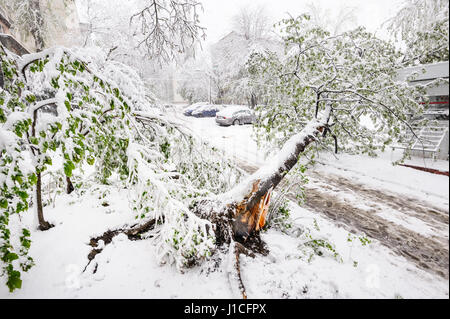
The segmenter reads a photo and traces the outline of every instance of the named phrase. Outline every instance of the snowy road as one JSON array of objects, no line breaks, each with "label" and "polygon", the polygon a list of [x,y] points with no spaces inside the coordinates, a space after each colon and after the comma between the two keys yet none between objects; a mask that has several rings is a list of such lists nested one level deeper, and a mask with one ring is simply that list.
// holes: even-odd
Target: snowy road
[{"label": "snowy road", "polygon": [[[312,211],[321,213],[352,233],[364,233],[371,238],[375,239],[399,255],[414,263],[420,268],[433,272],[447,279],[449,278],[449,251],[448,232],[449,218],[448,211],[436,207],[419,199],[378,189],[371,188],[339,175],[313,170],[308,172],[309,183],[305,185],[306,202],[304,206]],[[407,223],[409,219],[424,224],[426,228],[416,230]],[[241,168],[252,174],[259,167],[241,163]],[[398,215],[399,222],[389,220]],[[291,196],[291,200],[295,201],[295,197]],[[404,220],[405,224],[398,224]],[[363,202],[366,207],[361,207]],[[385,216],[387,211],[390,216]]]},{"label": "snowy road", "polygon": [[[306,197],[305,207],[312,211],[321,213],[336,224],[353,233],[364,233],[373,239],[377,240],[397,255],[402,256],[422,269],[438,275],[448,280],[449,276],[449,240],[448,177],[435,175],[400,167],[392,167],[389,158],[375,159],[354,157],[349,159],[348,155],[343,162],[333,161],[331,165],[328,160],[322,161],[313,169],[306,171],[310,182],[305,185]],[[213,119],[201,119],[178,117],[200,136],[234,156],[240,167],[250,174],[262,165],[256,145],[251,139],[251,126],[221,127],[216,126]],[[431,164],[448,170],[448,162],[442,161]],[[367,163],[361,167],[348,162],[358,161]]]}]

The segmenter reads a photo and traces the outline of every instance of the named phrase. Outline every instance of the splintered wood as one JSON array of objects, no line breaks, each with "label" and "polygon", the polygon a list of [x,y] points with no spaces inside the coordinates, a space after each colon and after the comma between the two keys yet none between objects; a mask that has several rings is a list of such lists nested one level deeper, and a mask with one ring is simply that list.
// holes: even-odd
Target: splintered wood
[{"label": "splintered wood", "polygon": [[263,196],[257,204],[252,207],[247,207],[247,201],[252,195],[258,191],[260,180],[256,180],[253,184],[251,193],[237,206],[236,211],[236,220],[240,225],[241,228],[244,227],[246,228],[246,235],[250,235],[254,231],[258,231],[263,228],[265,224],[270,202],[271,195],[273,188],[270,188],[268,192]]}]

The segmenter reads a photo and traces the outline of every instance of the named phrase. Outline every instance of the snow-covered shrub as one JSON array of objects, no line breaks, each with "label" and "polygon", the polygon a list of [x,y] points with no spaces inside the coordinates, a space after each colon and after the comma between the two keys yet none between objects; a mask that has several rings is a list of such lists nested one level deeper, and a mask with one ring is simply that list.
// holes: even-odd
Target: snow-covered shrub
[{"label": "snow-covered shrub", "polygon": [[[313,260],[315,256],[324,257],[331,257],[340,263],[342,261],[342,257],[336,249],[335,245],[322,235],[318,223],[314,218],[313,227],[307,227],[296,223],[291,216],[290,201],[281,194],[280,199],[276,200],[271,208],[270,219],[265,228],[273,228],[288,235],[299,238],[300,242],[298,246],[300,254],[300,258],[305,258],[309,263]],[[365,239],[359,239],[362,241]]]},{"label": "snow-covered shrub", "polygon": [[289,231],[292,227],[292,220],[290,217],[290,211],[288,205],[289,204],[285,201],[280,205],[275,208],[277,209],[272,209],[270,221],[271,222],[267,223],[266,227],[273,227],[276,229],[280,230],[280,231],[288,233]]},{"label": "snow-covered shrub", "polygon": [[[34,191],[33,205],[38,211],[41,202],[41,174],[53,164],[52,158],[58,156],[64,160],[58,171],[70,178],[74,169],[86,165],[96,165],[98,183],[108,183],[112,175],[119,176],[123,187],[129,188],[131,205],[137,218],[158,220],[153,239],[162,261],[176,262],[179,268],[211,255],[214,244],[214,233],[211,223],[196,216],[189,209],[195,198],[212,196],[229,188],[239,181],[241,174],[222,153],[193,139],[187,130],[179,124],[168,121],[160,110],[153,107],[142,82],[133,71],[126,66],[116,63],[96,65],[94,59],[88,64],[71,51],[64,48],[51,49],[19,58],[1,47],[2,74],[4,83],[0,95],[0,212],[1,252],[2,268],[11,291],[21,286],[19,267],[25,272],[32,266],[32,260],[28,253],[30,232],[26,229],[10,229],[8,223],[9,215],[28,211],[29,199]],[[43,223],[42,204],[40,211]]]},{"label": "snow-covered shrub", "polygon": [[306,166],[299,163],[286,175],[284,185],[280,185],[278,190],[273,193],[269,208],[267,223],[267,227],[273,227],[288,234],[298,236],[298,234],[304,231],[293,226],[294,224],[290,216],[289,201],[294,200],[298,205],[302,205],[305,200],[305,186],[309,181],[307,177],[304,173],[306,172]]},{"label": "snow-covered shrub", "polygon": [[[96,158],[103,158],[104,151],[112,148],[116,152],[116,142],[123,133],[127,121],[125,115],[132,111],[117,87],[113,87],[98,76],[68,50],[61,48],[52,49],[18,58],[7,51],[2,47],[0,52],[1,56],[3,85],[1,92],[1,120],[0,135],[2,135],[0,168],[2,173],[0,183],[2,190],[0,198],[2,210],[2,244],[4,269],[14,268],[14,262],[24,250],[13,246],[12,236],[17,236],[17,230],[12,231],[7,228],[9,214],[22,212],[28,210],[28,202],[34,187],[35,191],[34,205],[38,213],[40,226],[47,222],[43,221],[41,175],[52,163],[52,155],[58,153],[63,159],[62,169],[67,177],[71,177],[73,169],[85,162],[92,165]],[[20,287],[20,278],[13,271],[8,271],[9,280],[7,284],[11,290]],[[118,164],[114,161],[103,161],[102,168],[115,169]],[[22,269],[27,269],[25,263],[29,256],[24,256],[25,262],[19,261]],[[97,143],[100,139],[105,143]]]}]

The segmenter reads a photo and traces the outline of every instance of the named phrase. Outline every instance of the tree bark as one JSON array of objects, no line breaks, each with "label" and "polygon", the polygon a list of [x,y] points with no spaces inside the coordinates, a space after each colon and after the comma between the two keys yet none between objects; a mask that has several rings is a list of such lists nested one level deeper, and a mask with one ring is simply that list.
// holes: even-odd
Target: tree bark
[{"label": "tree bark", "polygon": [[74,187],[69,177],[66,177],[67,188],[66,189],[67,194],[71,194],[74,189]]},{"label": "tree bark", "polygon": [[36,203],[39,226],[39,229],[43,231],[50,229],[53,226],[44,219],[43,209],[42,202],[42,191],[41,172],[37,173],[36,194]]}]

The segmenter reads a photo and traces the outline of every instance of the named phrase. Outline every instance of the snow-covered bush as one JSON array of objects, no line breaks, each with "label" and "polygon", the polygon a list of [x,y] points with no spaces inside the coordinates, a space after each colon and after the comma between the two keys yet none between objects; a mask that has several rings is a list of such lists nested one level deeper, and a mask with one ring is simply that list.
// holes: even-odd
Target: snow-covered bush
[{"label": "snow-covered bush", "polygon": [[220,152],[196,141],[180,124],[167,121],[159,110],[154,108],[142,82],[133,70],[122,64],[112,62],[97,65],[93,59],[88,64],[71,51],[64,48],[54,48],[19,58],[2,47],[0,51],[3,85],[0,94],[0,228],[1,235],[0,246],[3,275],[11,291],[21,287],[20,270],[26,271],[32,266],[32,259],[28,254],[30,230],[24,229],[9,229],[9,215],[27,212],[31,196],[34,192],[33,205],[37,211],[40,229],[44,230],[53,226],[44,220],[42,201],[42,173],[53,164],[52,158],[58,155],[64,160],[59,170],[70,178],[74,169],[86,165],[95,165],[99,183],[107,183],[112,174],[120,176],[121,184],[130,190],[130,201],[137,218],[158,220],[153,239],[161,256],[182,267],[211,254],[214,245],[212,224],[195,216],[189,209],[193,199],[202,196],[211,196],[234,185],[240,179],[240,172],[234,168]]},{"label": "snow-covered bush", "polygon": [[[14,237],[18,232],[11,232],[7,227],[8,215],[28,210],[28,202],[34,190],[33,204],[37,211],[39,226],[42,230],[52,227],[43,217],[41,175],[52,163],[52,156],[56,151],[64,160],[62,169],[67,177],[71,177],[73,169],[85,162],[93,165],[96,158],[104,158],[103,153],[117,152],[117,145],[122,149],[127,146],[121,137],[127,124],[126,114],[130,114],[130,106],[122,96],[118,88],[112,86],[98,76],[68,50],[61,48],[52,49],[18,58],[7,51],[2,47],[0,51],[4,86],[1,92],[1,161],[0,166],[2,173],[0,182],[2,189],[0,200],[2,204],[3,254],[4,269],[11,267],[22,250],[14,247]],[[115,161],[103,161],[102,166],[104,171],[113,170],[119,167],[121,172],[126,174],[125,166],[121,166]],[[12,282],[10,275],[8,285],[11,290],[20,286],[20,278]],[[23,270],[27,269],[23,261],[19,260]]]}]

